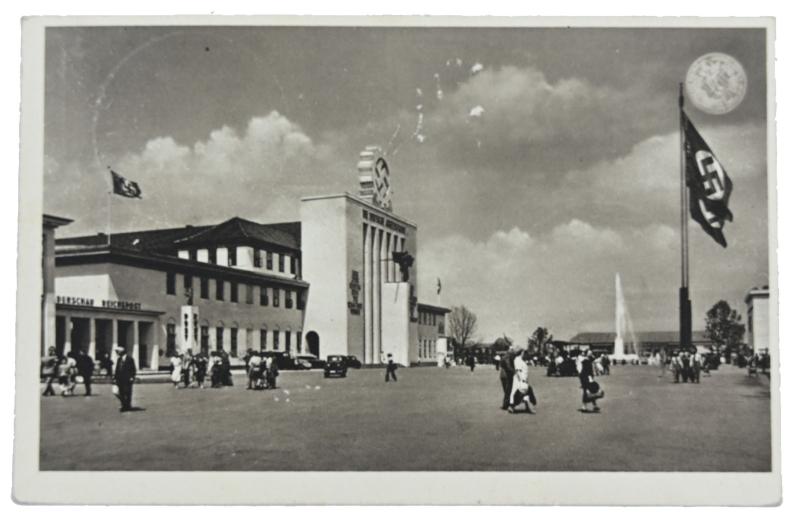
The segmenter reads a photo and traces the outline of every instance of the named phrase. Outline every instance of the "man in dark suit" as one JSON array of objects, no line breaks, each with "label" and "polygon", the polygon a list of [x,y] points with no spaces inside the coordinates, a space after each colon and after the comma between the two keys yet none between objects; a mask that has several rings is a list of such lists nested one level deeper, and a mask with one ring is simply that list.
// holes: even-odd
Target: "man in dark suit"
[{"label": "man in dark suit", "polygon": [[511,346],[501,359],[500,364],[500,379],[503,392],[503,399],[501,408],[505,410],[509,407],[511,389],[515,372],[514,363],[514,359],[517,355],[518,349]]},{"label": "man in dark suit", "polygon": [[78,374],[82,377],[85,388],[85,396],[90,396],[91,394],[92,377],[94,372],[94,361],[91,356],[88,355],[84,349],[81,349],[78,355],[77,364]]},{"label": "man in dark suit", "polygon": [[131,408],[133,384],[136,376],[136,367],[132,357],[127,352],[126,348],[122,346],[117,346],[116,349],[118,356],[114,373],[114,382],[117,386],[119,392],[118,397],[121,403],[120,412],[131,411]]}]

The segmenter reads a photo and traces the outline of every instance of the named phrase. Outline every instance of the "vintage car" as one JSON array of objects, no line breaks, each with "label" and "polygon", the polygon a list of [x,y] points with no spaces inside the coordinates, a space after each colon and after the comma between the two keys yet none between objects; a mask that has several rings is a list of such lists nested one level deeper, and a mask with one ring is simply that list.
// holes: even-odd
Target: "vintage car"
[{"label": "vintage car", "polygon": [[325,362],[321,360],[315,356],[310,354],[304,354],[300,355],[296,355],[295,359],[298,369],[313,369],[311,368],[319,369],[324,368]]},{"label": "vintage car", "polygon": [[343,356],[345,363],[348,368],[360,369],[362,366],[362,364],[355,356],[349,355],[345,356]]},{"label": "vintage car", "polygon": [[344,377],[346,377],[347,371],[346,356],[338,355],[331,355],[327,357],[324,368],[324,377],[327,378],[333,375]]}]

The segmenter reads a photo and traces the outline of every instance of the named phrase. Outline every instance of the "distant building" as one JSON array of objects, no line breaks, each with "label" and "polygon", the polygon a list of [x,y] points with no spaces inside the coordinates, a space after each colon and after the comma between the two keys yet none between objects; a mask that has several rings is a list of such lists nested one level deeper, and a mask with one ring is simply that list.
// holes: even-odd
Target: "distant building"
[{"label": "distant building", "polygon": [[418,358],[420,363],[425,363],[436,362],[440,366],[444,366],[444,361],[448,354],[447,319],[447,315],[450,311],[450,309],[437,306],[419,303],[418,306]]},{"label": "distant building", "polygon": [[[636,333],[636,342],[638,346],[639,356],[646,356],[658,352],[662,349],[669,351],[680,348],[679,331],[645,331]],[[602,353],[613,354],[616,332],[583,332],[576,335],[569,340],[568,347],[583,349],[589,348],[595,353]],[[713,345],[704,331],[693,331],[692,336],[692,343],[702,351],[709,351]]]},{"label": "distant building", "polygon": [[764,286],[760,288],[754,288],[749,291],[745,297],[745,303],[747,307],[747,341],[750,346],[756,353],[768,350],[770,345],[769,330],[769,286]]},{"label": "distant building", "polygon": [[[447,309],[418,303],[416,291],[416,225],[392,212],[388,165],[377,149],[369,148],[359,156],[359,196],[346,193],[302,198],[299,202],[301,221],[263,224],[236,217],[217,224],[60,238],[55,241],[55,286],[43,300],[49,306],[42,313],[53,325],[52,344],[64,352],[81,347],[94,357],[113,356],[115,346],[125,346],[140,368],[155,369],[166,367],[172,354],[225,350],[238,365],[248,349],[284,351],[291,355],[311,354],[324,359],[328,355],[353,355],[369,366],[385,363],[389,354],[400,365],[436,360],[441,343],[446,349],[445,320]],[[45,223],[46,252],[52,253],[52,229],[69,221],[54,217]],[[419,323],[420,310],[424,311],[424,323]]]}]

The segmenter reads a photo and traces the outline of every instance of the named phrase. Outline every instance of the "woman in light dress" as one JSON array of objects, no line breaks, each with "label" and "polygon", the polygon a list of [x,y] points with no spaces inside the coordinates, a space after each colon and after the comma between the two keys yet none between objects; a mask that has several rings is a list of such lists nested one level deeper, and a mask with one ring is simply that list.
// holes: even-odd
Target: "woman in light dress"
[{"label": "woman in light dress", "polygon": [[528,364],[525,356],[521,348],[517,348],[517,354],[513,361],[515,372],[510,392],[508,412],[515,413],[515,407],[521,403],[525,404],[525,411],[531,414],[535,413],[536,399],[534,395],[533,390],[528,380]]},{"label": "woman in light dress", "polygon": [[171,373],[171,379],[176,389],[178,388],[182,378],[182,359],[176,352],[170,359],[170,363],[172,368]]}]

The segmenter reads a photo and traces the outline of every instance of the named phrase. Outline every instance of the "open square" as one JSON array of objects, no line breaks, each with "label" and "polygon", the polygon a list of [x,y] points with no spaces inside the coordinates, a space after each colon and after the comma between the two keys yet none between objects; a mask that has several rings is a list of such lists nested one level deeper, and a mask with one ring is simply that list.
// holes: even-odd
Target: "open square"
[{"label": "open square", "polygon": [[40,470],[81,470],[405,471],[771,471],[769,379],[763,375],[748,378],[747,371],[725,365],[697,384],[673,384],[669,372],[661,379],[659,368],[644,366],[614,366],[610,376],[598,377],[606,393],[600,414],[581,414],[578,378],[546,378],[544,368],[530,368],[538,403],[536,415],[510,414],[500,409],[501,395],[498,373],[490,366],[478,366],[473,373],[465,367],[399,369],[397,382],[385,383],[382,369],[352,370],[345,379],[325,379],[319,371],[282,372],[276,391],[247,391],[243,376],[236,376],[234,387],[219,389],[175,389],[168,383],[140,383],[134,387],[134,404],[143,410],[121,414],[108,385],[96,385],[96,397],[45,397],[41,402]]}]

